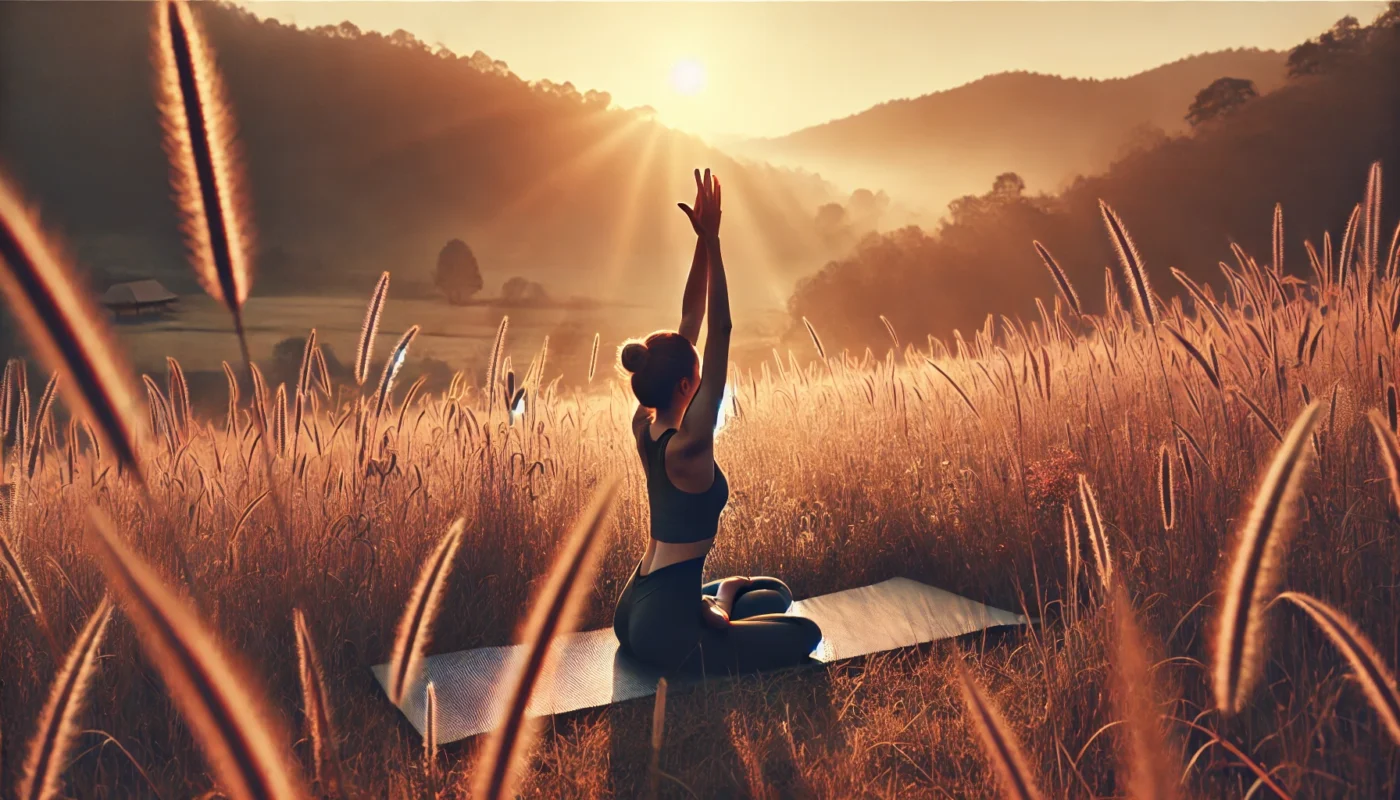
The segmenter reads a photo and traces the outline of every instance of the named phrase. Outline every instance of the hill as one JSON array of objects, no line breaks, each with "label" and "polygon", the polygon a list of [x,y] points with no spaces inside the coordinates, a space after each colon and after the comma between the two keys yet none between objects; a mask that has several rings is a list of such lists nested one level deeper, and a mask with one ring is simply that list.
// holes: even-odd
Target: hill
[{"label": "hill", "polygon": [[[727,183],[726,240],[735,264],[762,263],[762,270],[735,270],[736,294],[780,302],[794,275],[824,260],[812,234],[817,205],[832,199],[827,185],[810,175],[741,163],[638,112],[613,108],[608,94],[545,82],[527,83],[482,52],[467,57],[432,49],[402,30],[389,37],[344,25],[305,30],[256,17],[234,5],[201,5],[196,9],[214,47],[238,123],[259,250],[256,292],[366,291],[381,270],[394,270],[396,292],[427,288],[439,249],[451,238],[462,238],[477,252],[490,294],[516,274],[542,282],[556,298],[578,293],[612,300],[678,296],[693,233],[674,204],[693,195],[690,168],[712,166]],[[35,3],[0,7],[0,161],[103,281],[154,276],[176,289],[193,289],[181,256],[154,107],[148,5],[131,3]]]},{"label": "hill", "polygon": [[[1282,203],[1285,222],[1285,271],[1298,275],[1310,274],[1305,239],[1321,250],[1324,232],[1331,231],[1335,254],[1352,208],[1360,199],[1370,163],[1386,163],[1383,197],[1400,197],[1400,3],[1394,3],[1373,25],[1350,33],[1332,61],[1289,80],[1284,87],[1246,103],[1229,116],[1116,161],[1104,175],[1079,179],[1060,195],[1033,194],[1007,173],[988,192],[956,199],[937,230],[908,229],[866,239],[851,256],[833,262],[800,285],[789,302],[794,335],[802,335],[800,317],[811,319],[832,347],[881,345],[888,339],[877,315],[885,314],[905,338],[980,328],[989,312],[1037,320],[1036,297],[1051,298],[1057,289],[1030,243],[1043,241],[1069,275],[1089,311],[1104,309],[1104,267],[1113,265],[1119,287],[1123,283],[1097,205],[1102,198],[1120,214],[1143,255],[1157,291],[1168,297],[1180,289],[1168,270],[1175,265],[1193,278],[1224,285],[1217,265],[1235,242],[1262,264],[1271,261],[1269,226],[1275,203]],[[1396,222],[1392,214],[1385,221],[1385,242]]]},{"label": "hill", "polygon": [[742,143],[735,151],[778,164],[800,164],[842,184],[877,186],[912,203],[938,209],[954,198],[986,186],[995,175],[1008,170],[1018,173],[1035,190],[1057,191],[1078,175],[1098,174],[1127,149],[1185,129],[1184,114],[1196,93],[1218,77],[1231,76],[1254,80],[1261,94],[1279,87],[1285,79],[1285,55],[1274,51],[1236,50],[1192,56],[1124,79],[1086,80],[1023,72],[995,74],[950,90],[884,103],[851,116],[795,132],[783,137]]}]

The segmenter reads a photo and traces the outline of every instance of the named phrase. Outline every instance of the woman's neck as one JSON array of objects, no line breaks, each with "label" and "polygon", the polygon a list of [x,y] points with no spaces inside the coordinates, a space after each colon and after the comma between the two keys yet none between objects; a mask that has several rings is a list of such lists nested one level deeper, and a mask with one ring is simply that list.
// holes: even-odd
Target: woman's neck
[{"label": "woman's neck", "polygon": [[683,411],[669,410],[665,411],[657,410],[654,415],[654,424],[661,426],[666,429],[675,428],[679,428],[683,415]]}]

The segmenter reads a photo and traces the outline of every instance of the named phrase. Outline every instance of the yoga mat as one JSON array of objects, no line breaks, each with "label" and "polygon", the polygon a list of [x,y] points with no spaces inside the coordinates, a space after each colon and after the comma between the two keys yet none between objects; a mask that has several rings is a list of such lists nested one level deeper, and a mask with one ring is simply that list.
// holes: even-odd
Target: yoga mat
[{"label": "yoga mat", "polygon": [[[989,628],[1027,624],[1024,616],[991,607],[909,579],[894,578],[880,583],[797,601],[787,613],[810,618],[820,625],[824,637],[811,657],[825,663],[962,635]],[[438,740],[445,743],[482,733],[495,727],[510,668],[523,646],[509,645],[427,656],[420,678],[407,688],[401,711],[416,730],[422,733],[427,682],[434,682],[438,704]],[[653,695],[661,673],[621,653],[611,627],[563,636],[554,641],[556,669],[532,696],[529,715],[542,716],[589,708]],[[387,664],[371,668],[382,687],[386,681]]]}]

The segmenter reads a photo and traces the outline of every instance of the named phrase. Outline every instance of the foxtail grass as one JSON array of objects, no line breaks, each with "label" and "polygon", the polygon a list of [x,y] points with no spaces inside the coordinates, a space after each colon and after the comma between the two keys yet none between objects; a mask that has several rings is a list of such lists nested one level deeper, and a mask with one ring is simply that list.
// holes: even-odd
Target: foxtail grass
[{"label": "foxtail grass", "polygon": [[385,364],[378,386],[378,397],[375,409],[375,417],[378,418],[389,404],[394,381],[407,356],[408,349],[417,335],[420,329],[418,325],[413,325],[404,333],[395,346]]},{"label": "foxtail grass", "polygon": [[415,682],[422,665],[423,654],[428,643],[430,630],[449,576],[452,572],[465,530],[465,520],[460,518],[453,523],[424,564],[397,627],[394,646],[388,664],[386,691],[391,702],[397,706],[402,704],[407,687]]},{"label": "foxtail grass", "polygon": [[204,290],[231,313],[239,338],[243,341],[242,310],[251,286],[248,227],[242,211],[241,176],[234,137],[234,124],[212,53],[188,5],[180,0],[167,0],[156,5],[155,48],[159,79],[159,107],[165,134],[165,147],[171,170],[171,181],[183,219],[183,231],[193,269]]},{"label": "foxtail grass", "polygon": [[168,380],[167,385],[173,420],[179,440],[183,443],[192,420],[192,409],[188,382],[181,366],[177,360],[171,357],[166,357]]},{"label": "foxtail grass", "polygon": [[97,657],[113,608],[109,598],[103,597],[68,652],[40,714],[37,729],[29,744],[29,752],[18,788],[19,800],[47,800],[57,796],[61,787],[61,776],[68,761],[68,750],[77,731],[77,720],[86,705],[87,690],[96,666]]},{"label": "foxtail grass", "polygon": [[1122,760],[1127,775],[1128,795],[1136,800],[1170,800],[1178,795],[1177,788],[1178,781],[1167,759],[1169,749],[1157,705],[1148,657],[1148,650],[1126,592],[1120,581],[1111,592],[1116,649],[1112,661],[1115,679],[1114,696],[1118,717],[1123,720],[1126,730],[1127,747]]},{"label": "foxtail grass", "polygon": [[[62,376],[63,397],[74,416],[88,420],[102,439],[103,448],[142,481],[142,474],[137,455],[141,439],[140,402],[132,375],[103,318],[57,251],[42,234],[36,220],[7,182],[0,178],[0,289],[33,351],[48,368]],[[23,370],[18,368],[10,383],[22,389]],[[17,423],[22,427],[28,423],[25,413]],[[27,404],[27,389],[20,401]]]},{"label": "foxtail grass", "polygon": [[1066,546],[1066,587],[1065,610],[1071,621],[1078,617],[1078,582],[1081,565],[1080,535],[1073,511],[1069,503],[1065,503],[1062,508],[1063,524]]},{"label": "foxtail grass", "polygon": [[1242,710],[1259,678],[1259,665],[1264,656],[1265,621],[1264,610],[1279,581],[1284,552],[1295,525],[1296,504],[1310,449],[1307,445],[1319,415],[1320,405],[1316,400],[1302,410],[1277,449],[1251,502],[1250,511],[1238,534],[1223,590],[1223,600],[1216,624],[1212,684],[1217,707],[1228,716]]},{"label": "foxtail grass", "polygon": [[1038,241],[1033,241],[1033,246],[1055,281],[1060,293],[1076,316],[1082,316],[1082,309],[1079,298],[1072,284],[1058,263],[1047,249]]},{"label": "foxtail grass", "polygon": [[1222,391],[1223,387],[1220,377],[1214,366],[1198,348],[1186,338],[1184,334],[1175,329],[1171,324],[1164,326],[1167,331],[1182,347],[1191,358],[1202,370],[1211,384],[1218,391]]},{"label": "foxtail grass", "polygon": [[505,340],[509,324],[509,317],[504,314],[498,327],[489,356],[488,369],[486,379],[486,391],[488,397],[494,395],[503,353]]},{"label": "foxtail grass", "polygon": [[1251,398],[1239,387],[1230,387],[1230,391],[1236,395],[1248,408],[1253,415],[1258,419],[1272,437],[1279,442],[1283,442],[1284,436],[1260,404]]},{"label": "foxtail grass", "polygon": [[15,590],[26,610],[49,642],[55,654],[59,651],[55,644],[43,605],[31,580],[4,533],[0,530],[0,562],[9,581]]},{"label": "foxtail grass", "polygon": [[507,693],[500,724],[484,745],[476,771],[473,795],[478,800],[496,800],[513,796],[514,786],[527,763],[532,737],[527,715],[530,698],[551,668],[551,644],[555,638],[572,630],[585,595],[590,587],[605,537],[603,533],[618,493],[619,481],[613,477],[602,485],[563,543],[522,628],[524,656],[516,667],[512,685]]},{"label": "foxtail grass", "polygon": [[1003,796],[1011,800],[1037,800],[1042,796],[1024,756],[1019,742],[999,710],[959,659],[957,665],[959,689],[968,715],[1001,786]]},{"label": "foxtail grass", "polygon": [[1125,276],[1132,291],[1136,309],[1142,322],[1149,327],[1154,326],[1158,320],[1158,314],[1142,259],[1130,235],[1115,211],[1103,201],[1099,202],[1101,213],[1114,245],[1115,250],[1123,267]]},{"label": "foxtail grass", "polygon": [[1351,666],[1354,677],[1361,686],[1370,704],[1380,717],[1393,741],[1400,745],[1400,695],[1393,675],[1371,643],[1345,614],[1315,597],[1302,593],[1289,591],[1280,594],[1279,598],[1289,601],[1303,610],[1326,635]]},{"label": "foxtail grass", "polygon": [[88,542],[124,611],[136,629],[148,658],[158,672],[204,753],[223,793],[233,800],[276,800],[308,796],[300,778],[289,764],[287,740],[271,720],[266,703],[241,670],[232,666],[227,654],[184,601],[178,598],[149,566],[123,544],[106,514],[93,508]]},{"label": "foxtail grass", "polygon": [[821,340],[810,321],[804,316],[802,320],[818,354],[819,357],[825,362],[826,356],[825,350],[822,344]]},{"label": "foxtail grass", "polygon": [[60,379],[60,374],[56,372],[51,375],[36,409],[34,429],[36,433],[30,445],[30,450],[26,474],[27,478],[32,479],[36,471],[40,455],[46,443],[45,438],[45,433],[51,421],[51,414],[54,398]]},{"label": "foxtail grass", "polygon": [[958,383],[945,371],[930,359],[925,358],[926,363],[942,376],[952,387],[962,399],[974,416],[980,419],[981,415],[977,407],[968,395]]},{"label": "foxtail grass", "polygon": [[600,342],[600,333],[595,332],[592,345],[589,361],[589,366],[587,376],[587,382],[591,384],[595,375]]},{"label": "foxtail grass", "polygon": [[390,282],[390,273],[386,271],[379,278],[367,308],[356,350],[354,366],[354,377],[357,384],[362,386],[368,378],[376,338]]},{"label": "foxtail grass", "polygon": [[343,781],[338,749],[338,742],[332,721],[329,699],[325,686],[324,675],[319,656],[302,611],[296,608],[293,613],[298,661],[298,672],[309,739],[312,748],[313,779],[324,795],[335,796],[340,794]]},{"label": "foxtail grass", "polygon": [[1164,443],[1159,449],[1157,479],[1159,502],[1164,529],[1169,531],[1174,528],[1176,517],[1176,510],[1174,496],[1174,477],[1170,446]]},{"label": "foxtail grass", "polygon": [[1368,172],[1368,178],[1363,203],[1363,212],[1364,216],[1361,247],[1367,268],[1374,272],[1379,266],[1379,252],[1381,232],[1382,196],[1382,163],[1378,161],[1372,163]]},{"label": "foxtail grass", "polygon": [[1381,460],[1385,468],[1391,495],[1398,509],[1400,506],[1400,446],[1393,428],[1379,411],[1373,410],[1367,416],[1377,440]]},{"label": "foxtail grass", "polygon": [[1398,265],[1400,267],[1400,223],[1398,221],[1391,238],[1388,250],[1385,269],[1385,275],[1386,279],[1393,279],[1396,274]]},{"label": "foxtail grass", "polygon": [[10,359],[5,362],[3,373],[0,377],[0,444],[7,440],[11,431],[12,419],[15,408],[12,375],[17,363],[17,359]]},{"label": "foxtail grass", "polygon": [[899,338],[892,324],[886,316],[882,314],[879,317],[893,343],[894,350],[898,350],[900,346]]},{"label": "foxtail grass", "polygon": [[1085,521],[1090,547],[1103,590],[1109,590],[1113,582],[1113,565],[1112,554],[1100,514],[1096,496],[1086,477],[1082,473],[1078,477],[1078,489],[1081,508]]},{"label": "foxtail grass", "polygon": [[47,800],[58,795],[70,746],[77,731],[77,720],[87,702],[87,690],[97,663],[97,655],[108,622],[112,620],[112,601],[104,597],[94,610],[67,654],[39,715],[39,726],[29,744],[29,758],[25,760],[18,793],[21,800]]},{"label": "foxtail grass", "polygon": [[429,681],[426,687],[423,744],[423,754],[424,768],[431,781],[435,781],[436,764],[438,756],[438,708],[436,687],[433,682]]}]

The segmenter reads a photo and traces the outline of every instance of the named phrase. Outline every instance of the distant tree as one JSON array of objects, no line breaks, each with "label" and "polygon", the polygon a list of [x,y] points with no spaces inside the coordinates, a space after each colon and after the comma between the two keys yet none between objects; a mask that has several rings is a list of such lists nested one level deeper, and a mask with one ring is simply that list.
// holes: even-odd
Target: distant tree
[{"label": "distant tree", "polygon": [[826,247],[834,249],[843,248],[851,243],[852,237],[849,216],[846,208],[839,203],[831,202],[818,207],[814,220],[818,236]]},{"label": "distant tree", "polygon": [[481,290],[484,285],[477,260],[468,246],[461,239],[453,239],[446,244],[438,256],[434,282],[452,305],[462,305],[469,301],[472,295]]},{"label": "distant tree", "polygon": [[1137,125],[1129,131],[1114,160],[1122,160],[1137,154],[1149,152],[1166,143],[1170,138],[1166,131],[1160,127],[1151,123],[1144,122]]},{"label": "distant tree", "polygon": [[418,39],[414,34],[403,29],[397,29],[389,36],[389,40],[392,44],[410,49],[421,50],[428,53],[430,49],[427,44]]},{"label": "distant tree", "polygon": [[533,305],[542,303],[548,300],[548,294],[542,284],[522,277],[517,276],[506,281],[502,288],[502,300],[509,304]]},{"label": "distant tree", "polygon": [[1026,183],[1017,173],[1011,172],[999,174],[994,180],[991,195],[993,199],[1003,201],[1011,201],[1021,198],[1026,188]]},{"label": "distant tree", "polygon": [[884,191],[872,192],[868,189],[860,188],[851,193],[848,203],[848,209],[852,223],[859,227],[872,227],[878,223],[879,219],[889,207],[890,199]]},{"label": "distant tree", "polygon": [[1379,30],[1384,30],[1388,29],[1400,31],[1400,0],[1390,0],[1385,10],[1376,19],[1373,23],[1372,27]]},{"label": "distant tree", "polygon": [[819,207],[816,214],[816,223],[819,229],[829,231],[844,227],[847,222],[847,209],[839,203],[831,202]]},{"label": "distant tree", "polygon": [[[1349,15],[1339,20],[1328,30],[1315,39],[1309,39],[1291,50],[1286,65],[1290,77],[1320,74],[1328,71],[1356,52],[1366,32],[1355,17]],[[1393,14],[1400,20],[1400,10],[1389,7],[1376,21],[1378,27],[1384,27],[1387,15]]]},{"label": "distant tree", "polygon": [[1215,81],[1197,94],[1185,118],[1194,127],[1228,115],[1258,95],[1258,91],[1253,81],[1239,78],[1223,77]]}]

